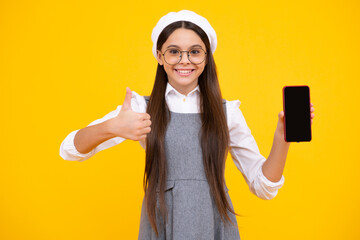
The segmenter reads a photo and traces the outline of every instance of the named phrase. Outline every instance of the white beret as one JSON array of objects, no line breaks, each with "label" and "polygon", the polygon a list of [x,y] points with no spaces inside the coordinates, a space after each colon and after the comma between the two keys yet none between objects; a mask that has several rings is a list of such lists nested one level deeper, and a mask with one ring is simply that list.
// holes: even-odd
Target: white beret
[{"label": "white beret", "polygon": [[217,45],[217,38],[216,33],[208,21],[208,20],[192,11],[186,10],[182,10],[178,12],[170,12],[159,20],[152,32],[151,38],[153,42],[153,46],[152,51],[156,59],[157,57],[156,51],[157,45],[157,41],[159,36],[165,27],[171,24],[178,21],[188,21],[193,23],[200,27],[207,35],[209,40],[212,53],[214,53]]}]

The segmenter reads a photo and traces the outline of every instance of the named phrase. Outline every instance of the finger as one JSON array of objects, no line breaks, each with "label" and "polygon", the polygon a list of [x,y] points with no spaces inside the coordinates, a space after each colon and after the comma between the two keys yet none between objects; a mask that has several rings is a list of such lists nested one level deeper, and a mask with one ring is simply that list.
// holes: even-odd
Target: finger
[{"label": "finger", "polygon": [[278,116],[281,120],[284,116],[284,112],[282,110],[278,115]]},{"label": "finger", "polygon": [[312,108],[314,106],[311,102],[310,105]]},{"label": "finger", "polygon": [[147,128],[143,128],[140,134],[142,135],[147,134],[151,132],[151,127],[145,127]]},{"label": "finger", "polygon": [[151,126],[151,121],[149,120],[144,120],[143,122],[143,126],[144,128],[147,127]]},{"label": "finger", "polygon": [[139,141],[146,139],[147,135],[145,132],[144,134],[142,134],[135,138],[138,142]]},{"label": "finger", "polygon": [[311,107],[311,112],[314,112],[314,107]]},{"label": "finger", "polygon": [[311,115],[311,119],[312,119],[316,116],[315,115],[313,112]]},{"label": "finger", "polygon": [[123,103],[122,108],[124,110],[131,110],[131,103],[132,93],[130,89],[130,88],[127,87],[126,90],[126,94],[125,99]]},{"label": "finger", "polygon": [[150,116],[148,113],[140,113],[141,119],[144,120],[150,120],[151,117]]}]

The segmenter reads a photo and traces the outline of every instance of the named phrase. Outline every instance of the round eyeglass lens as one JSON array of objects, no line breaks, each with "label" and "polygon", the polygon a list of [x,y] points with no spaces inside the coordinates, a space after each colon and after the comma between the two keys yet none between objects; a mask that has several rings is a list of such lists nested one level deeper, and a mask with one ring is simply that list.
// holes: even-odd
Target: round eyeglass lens
[{"label": "round eyeglass lens", "polygon": [[179,50],[175,49],[169,49],[165,51],[164,56],[165,60],[168,64],[173,65],[177,64],[180,60],[180,58],[181,52]]},{"label": "round eyeglass lens", "polygon": [[198,64],[202,63],[205,59],[206,55],[205,51],[202,49],[193,49],[189,51],[189,61],[193,63],[194,64]]}]

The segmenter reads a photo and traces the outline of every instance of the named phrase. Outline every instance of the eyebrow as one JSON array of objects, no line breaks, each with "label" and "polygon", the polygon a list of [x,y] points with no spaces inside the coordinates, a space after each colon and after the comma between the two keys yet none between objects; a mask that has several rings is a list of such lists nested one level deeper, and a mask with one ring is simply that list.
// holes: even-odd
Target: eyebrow
[{"label": "eyebrow", "polygon": [[[203,47],[199,44],[196,44],[189,47],[190,48],[198,47],[202,48]],[[173,47],[178,48],[180,49],[181,48],[177,45],[172,45],[174,44],[167,46],[167,48]]]}]

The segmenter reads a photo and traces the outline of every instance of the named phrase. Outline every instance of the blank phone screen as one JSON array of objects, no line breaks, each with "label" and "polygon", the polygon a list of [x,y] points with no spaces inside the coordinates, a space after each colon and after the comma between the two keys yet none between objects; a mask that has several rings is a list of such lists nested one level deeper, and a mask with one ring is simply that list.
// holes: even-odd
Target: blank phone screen
[{"label": "blank phone screen", "polygon": [[308,86],[289,86],[284,88],[283,92],[284,98],[285,127],[285,140],[288,142],[292,142],[311,141],[311,130],[310,107],[310,95]]}]

